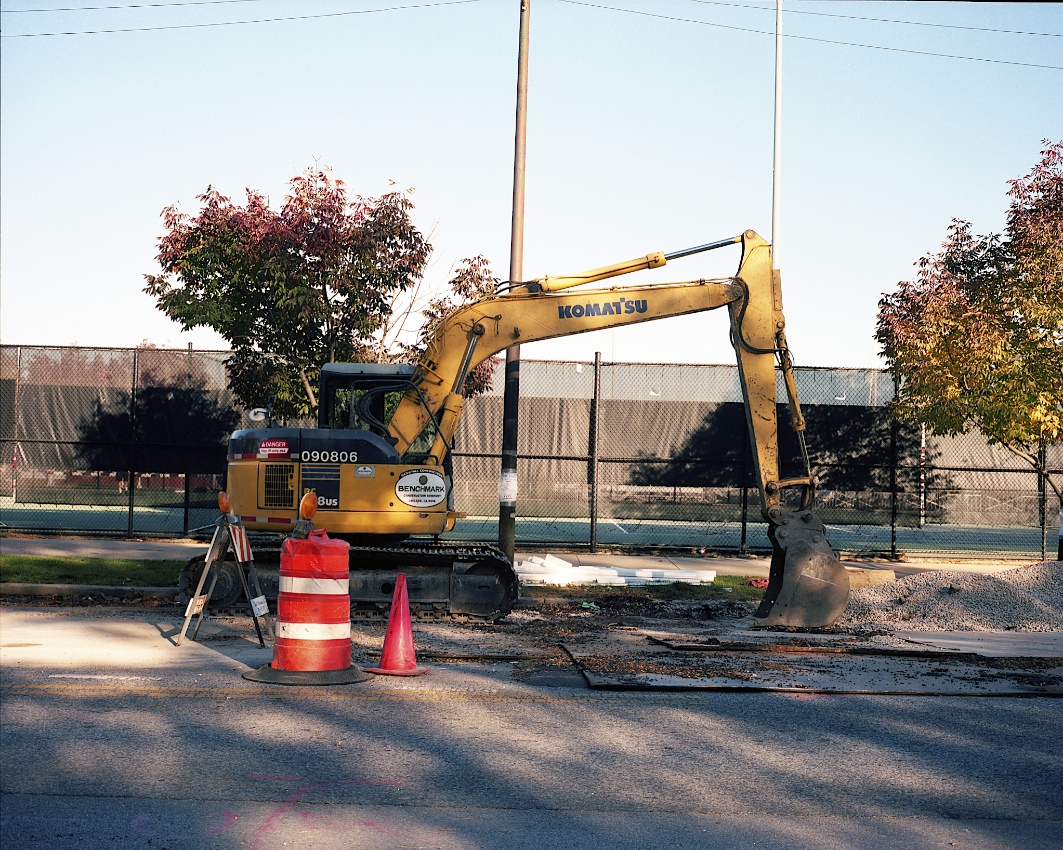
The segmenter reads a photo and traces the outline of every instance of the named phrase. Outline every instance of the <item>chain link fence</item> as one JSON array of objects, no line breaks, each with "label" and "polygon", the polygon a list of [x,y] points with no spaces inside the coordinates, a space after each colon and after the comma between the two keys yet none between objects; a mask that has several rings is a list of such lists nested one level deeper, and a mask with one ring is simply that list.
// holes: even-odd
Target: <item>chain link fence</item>
[{"label": "chain link fence", "polygon": [[9,532],[75,533],[174,536],[211,523],[217,517],[217,492],[224,483],[227,435],[243,421],[226,387],[224,363],[227,353],[149,349],[103,349],[0,346],[0,527]]},{"label": "chain link fence", "polygon": [[[525,361],[521,364],[517,545],[599,549],[762,552],[770,549],[761,513],[736,366],[605,363]],[[225,352],[151,349],[100,349],[2,346],[0,350],[0,531],[178,537],[209,526],[217,516],[216,491],[224,486],[226,436],[237,427],[252,427],[225,387]],[[1049,534],[1054,549],[1058,500],[1039,475],[1023,461],[974,433],[947,440],[891,421],[884,407],[895,391],[889,374],[880,370],[799,368],[796,372],[812,469],[820,482],[817,508],[835,548],[854,555],[918,553],[1039,557]],[[472,540],[496,540],[502,423],[502,379],[493,391],[467,402],[455,444],[454,471],[457,508],[469,514],[448,537]],[[803,474],[803,463],[785,405],[779,407],[783,477]],[[1047,449],[1052,474],[1063,472],[1063,444]]]}]

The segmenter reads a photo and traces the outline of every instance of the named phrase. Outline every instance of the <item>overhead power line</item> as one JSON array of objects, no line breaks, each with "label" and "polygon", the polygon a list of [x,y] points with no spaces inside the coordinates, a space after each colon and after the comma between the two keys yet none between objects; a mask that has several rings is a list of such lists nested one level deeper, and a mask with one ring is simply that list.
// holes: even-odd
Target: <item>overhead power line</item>
[{"label": "overhead power line", "polygon": [[[924,51],[912,49],[843,41],[784,33],[784,38],[794,39],[846,46],[942,58],[1054,70],[1063,70],[1063,66],[1021,62],[1017,61]],[[557,2],[597,9],[637,15],[659,19],[764,35],[774,35],[774,31],[768,31],[745,27],[664,15],[656,13],[610,6],[577,0],[557,0]]]},{"label": "overhead power line", "polygon": [[317,19],[331,18],[405,10],[483,2],[483,0],[438,0],[433,2],[340,12],[266,18],[249,20],[168,25],[58,32],[43,32],[0,35],[0,38],[25,38],[88,35],[192,29]]},{"label": "overhead power line", "polygon": [[[927,22],[848,15],[826,12],[820,12],[788,8],[784,10],[784,15],[805,15],[853,20],[962,30],[967,31],[1047,37],[1063,37],[1062,33],[1050,33],[1012,30]],[[721,0],[688,0],[703,5],[751,9],[774,13],[774,7],[728,2]]]},{"label": "overhead power line", "polygon": [[[127,33],[206,28],[320,19],[482,2],[482,0],[436,0],[425,3],[317,14],[285,16],[246,20],[88,30],[2,34],[0,38],[29,38]],[[1058,66],[935,52],[852,42],[786,33],[783,37],[830,44],[952,59],[1056,70],[1063,70],[1063,66]],[[179,0],[179,2],[122,4],[73,7],[48,7],[14,10],[0,10],[4,14],[150,9],[262,2],[264,0]],[[1010,30],[848,15],[835,13],[788,9],[785,13],[854,20],[1039,37],[1063,37],[1063,34]],[[557,0],[563,3],[678,22],[772,36],[771,31],[678,17],[575,0]],[[769,7],[721,0],[689,0],[700,5],[772,11]]]},{"label": "overhead power line", "polygon": [[[151,9],[270,2],[270,0],[180,0],[176,2],[116,4],[93,6],[31,8],[27,9],[0,9],[0,14],[13,14]],[[804,15],[853,20],[993,33],[1048,37],[1063,37],[1062,33],[1049,33],[1011,30],[929,22],[859,16],[789,8],[784,11],[786,15]],[[727,2],[723,0],[688,0],[696,4],[722,7],[748,9],[774,13],[774,7],[747,3]]]},{"label": "overhead power line", "polygon": [[39,8],[7,10],[7,9],[0,10],[2,14],[70,12],[113,10],[122,10],[148,8],[165,8],[189,6],[214,5],[254,2],[263,2],[263,0],[188,0],[184,2],[127,4],[119,5]]}]

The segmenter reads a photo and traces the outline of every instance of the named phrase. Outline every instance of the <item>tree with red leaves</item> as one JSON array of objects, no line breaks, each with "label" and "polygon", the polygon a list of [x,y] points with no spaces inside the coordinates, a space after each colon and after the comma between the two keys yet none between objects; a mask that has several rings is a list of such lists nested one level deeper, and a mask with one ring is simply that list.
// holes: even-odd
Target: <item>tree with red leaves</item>
[{"label": "tree with red leaves", "polygon": [[916,280],[900,282],[898,291],[880,299],[876,337],[899,386],[891,411],[901,420],[924,424],[934,434],[955,435],[977,428],[991,444],[1003,446],[1037,470],[1060,499],[1060,488],[1047,473],[1046,447],[1063,440],[1063,143],[1045,141],[1041,160],[1028,175],[1008,182],[1010,202],[1004,235],[974,236],[969,222],[954,219],[941,252],[921,258]]},{"label": "tree with red leaves", "polygon": [[407,193],[393,192],[377,198],[348,197],[344,183],[315,168],[290,180],[290,191],[279,211],[273,211],[264,195],[248,188],[246,205],[237,205],[212,187],[198,197],[202,209],[192,217],[171,206],[162,211],[166,232],[159,240],[157,259],[162,272],[146,276],[146,292],[156,298],[159,308],[185,328],[211,326],[228,341],[233,351],[227,363],[230,389],[246,407],[265,406],[271,398],[274,416],[283,419],[309,416],[317,404],[314,391],[320,366],[326,362],[376,360],[381,355],[380,336],[389,325],[395,297],[419,285],[432,248],[410,220],[412,205]]},{"label": "tree with red leaves", "polygon": [[[435,334],[450,317],[465,305],[495,293],[500,281],[493,277],[489,263],[482,255],[462,260],[449,282],[449,293],[430,298],[421,311],[424,321],[416,343],[402,346],[410,360],[417,360]],[[485,359],[469,370],[463,385],[462,394],[467,397],[476,396],[491,389],[494,370],[500,360],[498,356]]]}]

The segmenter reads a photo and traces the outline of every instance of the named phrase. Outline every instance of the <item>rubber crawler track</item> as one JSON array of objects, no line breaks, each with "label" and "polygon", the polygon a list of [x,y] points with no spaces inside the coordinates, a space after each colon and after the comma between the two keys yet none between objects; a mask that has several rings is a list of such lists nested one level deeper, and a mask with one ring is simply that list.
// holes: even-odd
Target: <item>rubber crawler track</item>
[{"label": "rubber crawler track", "polygon": [[[400,573],[407,573],[410,583],[430,581],[437,587],[449,588],[454,583],[461,587],[463,608],[472,610],[453,611],[457,601],[446,594],[431,601],[420,601],[414,591],[410,595],[410,612],[413,619],[464,622],[492,622],[502,619],[511,611],[517,599],[518,579],[509,561],[497,547],[484,544],[446,545],[414,542],[410,544],[386,547],[350,546],[351,575],[378,574],[382,582]],[[258,546],[255,550],[255,567],[267,599],[274,603],[278,589],[279,548]],[[355,621],[386,620],[390,610],[390,598],[385,595],[361,594],[352,587],[351,618]],[[218,594],[219,587],[215,592],[219,605],[212,599],[208,609],[213,616],[246,615],[250,608],[246,602],[236,600],[240,594],[233,591],[226,593],[227,601]],[[190,560],[181,573],[179,585],[182,605],[193,594],[203,565],[203,556]],[[497,583],[486,592],[478,593],[472,576],[497,577]]]}]

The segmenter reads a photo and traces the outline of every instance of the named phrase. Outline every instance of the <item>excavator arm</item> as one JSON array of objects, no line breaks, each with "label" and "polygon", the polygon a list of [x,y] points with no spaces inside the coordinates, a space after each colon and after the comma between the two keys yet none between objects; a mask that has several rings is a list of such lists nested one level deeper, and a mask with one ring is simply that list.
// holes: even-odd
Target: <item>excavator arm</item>
[{"label": "excavator arm", "polygon": [[[743,288],[743,297],[729,304],[732,342],[735,347],[763,513],[773,548],[768,587],[755,615],[759,626],[822,627],[837,621],[846,606],[850,590],[847,572],[827,542],[824,524],[811,509],[815,493],[804,436],[805,424],[798,400],[791,356],[786,342],[780,276],[771,264],[770,245],[748,231],[743,238],[743,259],[735,281]],[[793,425],[804,459],[804,477],[782,479],[780,472],[776,385],[776,358],[781,368]],[[795,507],[784,505],[784,492],[797,489],[800,497]]]},{"label": "excavator arm", "polygon": [[[843,612],[850,592],[846,572],[828,545],[823,524],[811,510],[815,486],[805,455],[805,476],[781,479],[778,444],[776,360],[782,370],[794,429],[804,450],[804,427],[784,331],[780,275],[772,269],[770,245],[751,230],[739,236],[671,254],[657,253],[580,274],[522,282],[466,306],[449,318],[429,343],[413,377],[413,386],[402,398],[388,425],[398,453],[405,453],[431,423],[436,434],[430,453],[439,464],[450,450],[464,401],[461,391],[467,373],[474,365],[512,345],[726,307],[730,312],[732,342],[735,347],[764,519],[774,548],[768,588],[755,616],[759,626],[821,627],[832,624]],[[631,272],[662,266],[667,260],[736,243],[742,243],[742,259],[735,277],[636,286],[588,287],[594,283]],[[785,491],[800,490],[798,504],[792,508],[783,503]]]}]

